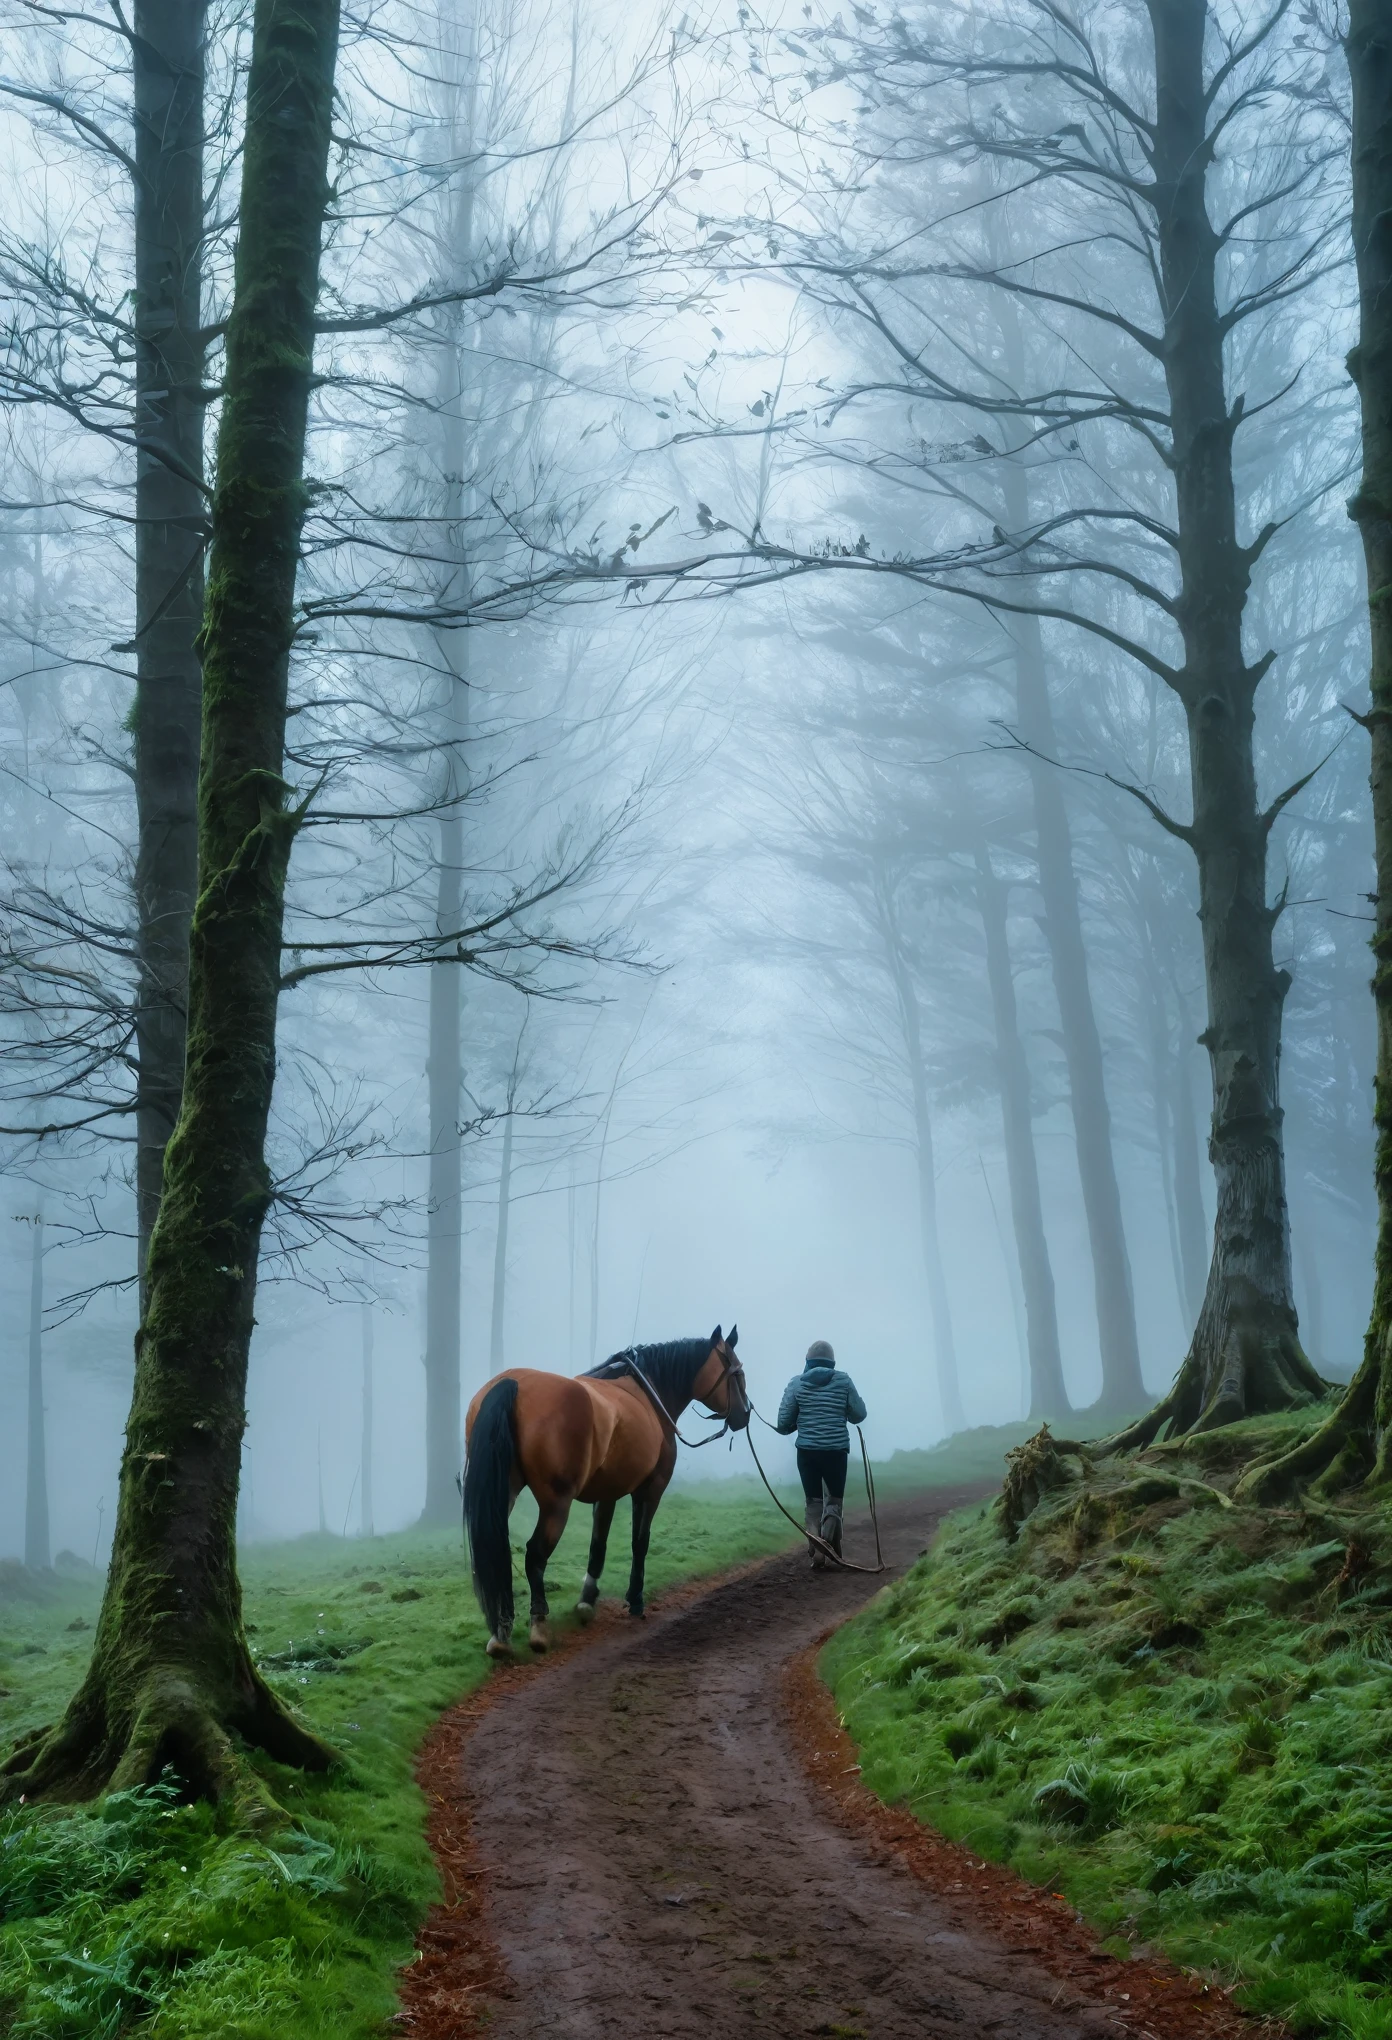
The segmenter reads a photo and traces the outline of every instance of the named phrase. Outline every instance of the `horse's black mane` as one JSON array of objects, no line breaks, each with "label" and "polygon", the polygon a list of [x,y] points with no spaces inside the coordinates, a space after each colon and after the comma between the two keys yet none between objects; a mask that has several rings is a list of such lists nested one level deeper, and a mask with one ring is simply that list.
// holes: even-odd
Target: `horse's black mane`
[{"label": "horse's black mane", "polygon": [[690,1401],[692,1383],[712,1348],[711,1338],[704,1337],[673,1340],[654,1344],[636,1345],[612,1355],[586,1372],[590,1378],[615,1379],[631,1373],[630,1359],[653,1386],[670,1415]]}]

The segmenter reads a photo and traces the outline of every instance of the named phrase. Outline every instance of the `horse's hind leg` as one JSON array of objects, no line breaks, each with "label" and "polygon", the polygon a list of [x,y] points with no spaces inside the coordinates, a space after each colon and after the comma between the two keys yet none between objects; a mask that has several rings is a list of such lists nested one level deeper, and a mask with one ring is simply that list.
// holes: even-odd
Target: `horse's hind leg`
[{"label": "horse's hind leg", "polygon": [[588,1623],[593,1617],[599,1596],[599,1582],[606,1559],[607,1545],[616,1505],[613,1500],[595,1503],[593,1513],[593,1527],[586,1573],[575,1613],[581,1624]]},{"label": "horse's hind leg", "polygon": [[525,1568],[531,1592],[531,1616],[529,1642],[533,1651],[544,1652],[549,1646],[548,1620],[549,1610],[545,1587],[546,1566],[565,1528],[571,1503],[567,1499],[540,1504],[537,1526],[526,1547]]}]

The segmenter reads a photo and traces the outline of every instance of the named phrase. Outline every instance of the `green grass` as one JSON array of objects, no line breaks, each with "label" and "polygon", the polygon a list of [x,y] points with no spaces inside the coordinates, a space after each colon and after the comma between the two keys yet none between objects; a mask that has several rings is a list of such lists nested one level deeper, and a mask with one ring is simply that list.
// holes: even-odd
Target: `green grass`
[{"label": "green grass", "polygon": [[[261,1840],[162,1789],[115,1795],[78,1810],[20,1809],[0,1817],[0,2032],[44,2040],[110,2040],[122,2033],[160,2040],[349,2040],[381,2033],[395,2003],[394,1976],[438,1887],[424,1836],[424,1805],[412,1777],[413,1755],[432,1719],[486,1676],[484,1637],[457,1534],[407,1534],[360,1542],[313,1538],[243,1552],[247,1625],[267,1676],[343,1754],[342,1766],[322,1779],[256,1762],[291,1825]],[[0,1567],[0,1749],[58,1712],[83,1671],[99,1601],[96,1577],[39,1584],[16,1567]],[[649,1590],[783,1548],[793,1534],[760,1491],[742,1482],[669,1494],[657,1519],[648,1571]],[[555,1608],[569,1610],[583,1573],[589,1511],[578,1511],[549,1571]],[[620,1591],[627,1575],[627,1511],[622,1512],[611,1545],[607,1587]],[[512,1534],[518,1550],[531,1527],[519,1505]]]},{"label": "green grass", "polygon": [[861,1754],[867,1784],[941,1831],[1067,1897],[1119,1945],[1145,1942],[1232,1984],[1251,2010],[1285,2016],[1297,2030],[1376,2040],[1392,2037],[1392,1514],[1385,1505],[1264,1511],[1225,1504],[1243,1458],[1303,1430],[1311,1415],[1247,1424],[1125,1463],[1098,1461],[1048,1493],[1009,1544],[994,1506],[959,1512],[924,1559],[828,1644],[821,1665]]}]

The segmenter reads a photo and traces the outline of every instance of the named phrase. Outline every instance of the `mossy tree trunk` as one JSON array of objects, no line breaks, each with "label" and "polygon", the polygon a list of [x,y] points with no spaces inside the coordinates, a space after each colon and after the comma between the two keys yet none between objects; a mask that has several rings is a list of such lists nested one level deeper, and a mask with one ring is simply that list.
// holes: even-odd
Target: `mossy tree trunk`
[{"label": "mossy tree trunk", "polygon": [[197,645],[203,600],[203,551],[207,513],[203,457],[206,336],[202,326],[205,7],[200,0],[135,0],[131,38],[135,170],[136,699],[133,717],[133,759],[139,835],[135,880],[138,965],[137,999],[136,1182],[139,1270],[143,1299],[150,1236],[158,1209],[165,1147],[177,1120],[184,1073],[189,929],[196,892],[201,673]]},{"label": "mossy tree trunk", "polygon": [[340,0],[256,0],[240,216],[202,648],[203,696],[198,815],[199,887],[190,940],[188,1054],[180,1115],[165,1155],[164,1188],[151,1247],[111,1566],[89,1671],[58,1728],[16,1752],[5,1768],[6,1794],[76,1796],[150,1780],[171,1764],[197,1794],[220,1798],[238,1786],[237,1736],[290,1763],[324,1766],[330,1753],[285,1710],[254,1669],[243,1631],[234,1534],[259,1238],[272,1190],[263,1148],[273,1085],[285,876],[297,819],[283,774],[287,680],[304,490],[303,465]]},{"label": "mossy tree trunk", "polygon": [[1193,822],[1169,826],[1190,845],[1197,861],[1208,1011],[1202,1042],[1209,1052],[1213,1090],[1210,1154],[1218,1187],[1214,1247],[1203,1303],[1190,1347],[1170,1393],[1117,1443],[1143,1443],[1167,1423],[1173,1432],[1211,1428],[1247,1415],[1292,1406],[1324,1390],[1300,1345],[1293,1295],[1279,1078],[1282,1011],[1290,979],[1274,962],[1273,931],[1281,907],[1267,900],[1267,844],[1280,801],[1263,810],[1258,801],[1253,743],[1256,692],[1271,659],[1246,662],[1241,635],[1252,569],[1261,545],[1244,546],[1238,538],[1232,450],[1242,405],[1227,402],[1224,353],[1226,326],[1218,305],[1217,272],[1222,243],[1209,215],[1205,182],[1218,144],[1203,63],[1209,0],[1149,0],[1156,60],[1156,114],[1151,151],[1164,318],[1161,358],[1168,387],[1181,589],[1174,607],[1185,659],[1172,682],[1186,713],[1190,754]]},{"label": "mossy tree trunk", "polygon": [[1362,1481],[1381,1484],[1392,1478],[1392,24],[1384,0],[1350,0],[1347,52],[1352,83],[1353,231],[1360,298],[1360,335],[1348,363],[1362,403],[1362,483],[1349,505],[1364,546],[1371,633],[1371,784],[1376,870],[1373,988],[1377,1025],[1374,1107],[1376,1138],[1374,1169],[1378,1216],[1373,1303],[1361,1366],[1331,1416],[1294,1451],[1250,1470],[1239,1490],[1254,1499],[1272,1500],[1302,1480],[1316,1479],[1327,1492]]}]

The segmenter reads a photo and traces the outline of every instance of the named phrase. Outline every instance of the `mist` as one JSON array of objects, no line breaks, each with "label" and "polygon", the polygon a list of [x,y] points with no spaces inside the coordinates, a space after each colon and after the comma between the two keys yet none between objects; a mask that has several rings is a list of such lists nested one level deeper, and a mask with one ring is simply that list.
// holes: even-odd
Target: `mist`
[{"label": "mist", "polygon": [[[1051,33],[1027,0],[852,10],[580,11],[552,0],[388,4],[343,27],[308,440],[285,773],[298,828],[290,870],[238,1520],[240,1539],[361,1535],[456,1518],[463,1408],[502,1367],[576,1373],[624,1348],[736,1325],[754,1407],[769,1419],[811,1341],[827,1339],[865,1397],[874,1458],[1027,1417],[1124,1422],[1168,1391],[1206,1319],[1221,1159],[1234,1139],[1213,874],[1232,848],[1202,838],[1238,797],[1203,780],[1210,701],[1242,693],[1260,886],[1276,1040],[1260,1075],[1282,1333],[1327,1381],[1353,1372],[1370,1310],[1375,1222],[1368,941],[1373,865],[1365,748],[1347,710],[1367,705],[1366,596],[1349,495],[1357,443],[1343,61],[1334,37],[1277,21],[1230,87],[1232,130],[1212,175],[1222,296],[1235,557],[1224,643],[1245,677],[1212,673],[1184,591],[1228,542],[1186,524],[1190,424],[1151,336],[1175,331],[1149,223],[1120,230],[1144,165],[1087,81],[1011,82],[1008,51]],[[3,821],[0,1557],[105,1566],[111,1552],[146,1252],[182,1073],[206,519],[226,358],[251,10],[201,14],[204,87],[190,401],[142,320],[129,151],[137,140],[124,42],[105,26],[4,6],[14,77],[0,88],[0,422],[0,811]],[[1154,104],[1145,7],[1090,2],[1078,11],[1117,96]],[[47,1552],[33,1543],[33,1341],[41,1354]],[[679,1456],[684,1482],[752,1474],[737,1436]],[[1207,34],[1239,47],[1250,9],[1212,5]],[[791,1474],[792,1444],[754,1429],[769,1472]],[[191,496],[151,494],[151,462]]]}]

